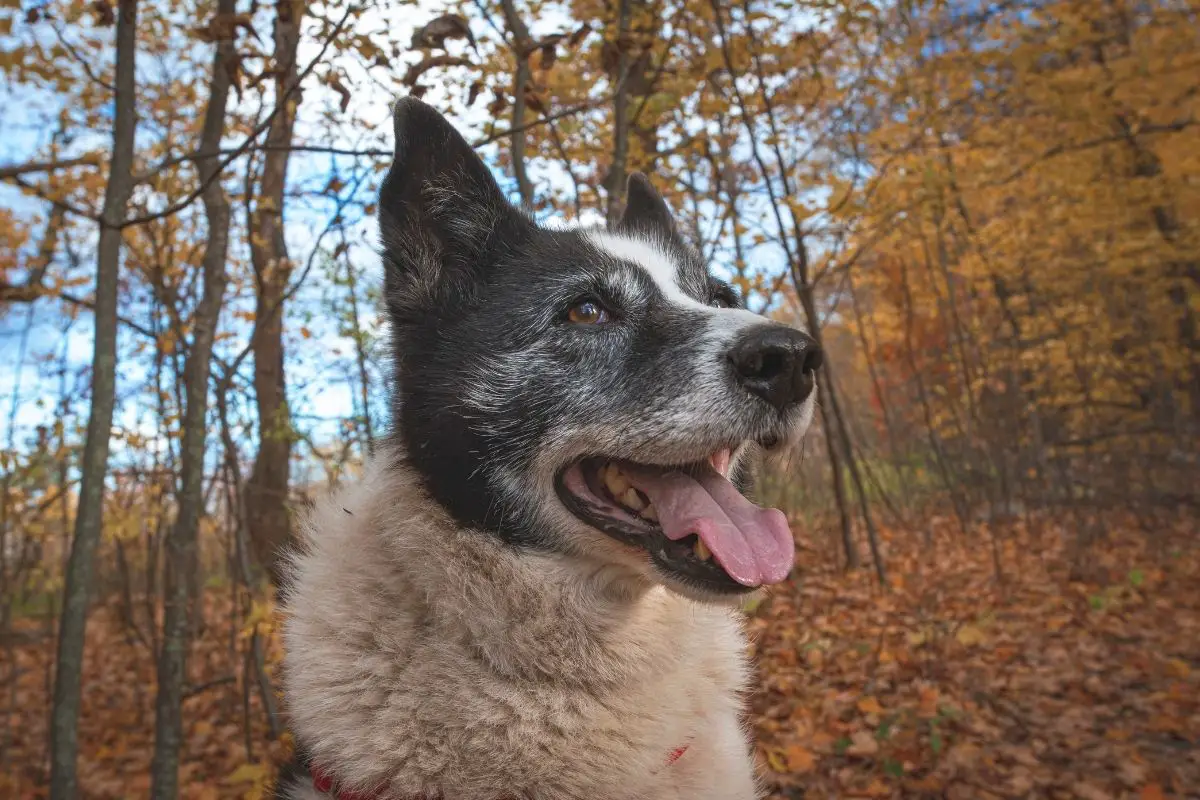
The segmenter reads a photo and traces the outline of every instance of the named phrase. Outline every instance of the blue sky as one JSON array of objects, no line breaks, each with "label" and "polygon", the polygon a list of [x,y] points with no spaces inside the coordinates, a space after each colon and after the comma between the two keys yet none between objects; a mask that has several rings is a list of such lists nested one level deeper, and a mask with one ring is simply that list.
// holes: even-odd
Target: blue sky
[{"label": "blue sky", "polygon": [[[61,391],[58,363],[64,356],[72,373],[86,367],[91,360],[92,318],[86,311],[70,322],[56,301],[43,300],[34,304],[12,306],[0,318],[0,396],[6,421],[16,401],[11,438],[18,446],[32,438],[36,428],[54,418],[54,404]],[[301,425],[319,442],[341,435],[339,419],[353,414],[352,387],[348,379],[353,349],[351,341],[339,335],[329,317],[327,280],[309,280],[290,306],[288,324],[293,333],[302,325],[312,336],[290,350],[288,367],[293,409]],[[0,104],[7,110],[0,118],[0,163],[17,163],[44,155],[63,101],[56,95],[10,84],[0,88]],[[286,231],[291,257],[302,266],[310,259],[317,233],[325,227],[334,202],[317,200],[287,206]],[[394,98],[374,81],[357,80],[347,113],[363,118],[373,127],[360,133],[374,140],[382,136],[390,148],[390,103]],[[318,111],[338,96],[310,76],[297,127],[297,141],[342,147],[363,146],[359,132],[350,132],[335,142],[321,137]],[[289,188],[324,184],[335,171],[343,173],[355,160],[321,154],[294,153],[290,163]],[[366,283],[378,282],[377,257],[373,251],[374,221],[364,217],[347,231],[352,259]],[[31,224],[41,225],[48,210],[45,204],[7,184],[0,184],[0,204]],[[147,380],[148,357],[120,359],[118,397],[136,397]],[[151,433],[156,423],[154,411],[141,402],[124,402],[119,408],[116,427]],[[412,24],[434,15],[419,9],[406,16],[407,30],[397,31],[395,21],[370,12],[358,25],[363,31],[387,24],[400,42],[410,39]],[[72,151],[109,149],[108,131],[73,131]],[[489,121],[482,102],[467,117],[455,119],[469,137],[480,135]],[[535,168],[530,171],[538,185],[566,185],[560,170]],[[303,66],[318,55],[319,43],[307,38],[301,44],[299,61]],[[127,357],[139,336],[122,327],[119,336],[119,352]],[[80,274],[92,272],[94,254],[89,247],[80,247]],[[381,172],[366,178],[359,192],[365,201],[375,191]],[[226,318],[236,309],[252,310],[247,298],[227,298]],[[225,348],[230,354],[243,346],[249,325],[241,325],[241,335]],[[363,77],[352,59],[337,64],[355,77]],[[436,85],[425,98],[437,106],[445,97]],[[86,406],[77,403],[75,424],[86,423]],[[126,303],[121,311],[139,320],[137,306]],[[552,29],[557,21],[548,16],[536,27]],[[503,185],[515,192],[514,181],[496,172]],[[254,399],[245,392],[234,401],[250,406]],[[482,149],[485,160],[495,158],[495,145]],[[94,288],[90,282],[76,293],[89,296]],[[365,308],[363,315],[371,321],[375,309]],[[5,446],[11,439],[7,424],[3,432]],[[327,240],[322,247],[331,250],[334,240]],[[373,402],[379,412],[386,405]]]}]

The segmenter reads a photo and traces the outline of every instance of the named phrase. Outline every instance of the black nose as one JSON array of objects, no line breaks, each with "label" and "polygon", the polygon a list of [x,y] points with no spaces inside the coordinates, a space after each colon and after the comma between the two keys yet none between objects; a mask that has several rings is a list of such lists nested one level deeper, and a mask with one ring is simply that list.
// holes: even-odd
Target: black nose
[{"label": "black nose", "polygon": [[747,390],[765,400],[781,412],[791,405],[803,402],[811,393],[815,385],[815,374],[823,362],[821,351],[815,340],[803,332],[780,325],[757,326],[744,334],[729,352],[728,356],[734,367],[738,381]]}]

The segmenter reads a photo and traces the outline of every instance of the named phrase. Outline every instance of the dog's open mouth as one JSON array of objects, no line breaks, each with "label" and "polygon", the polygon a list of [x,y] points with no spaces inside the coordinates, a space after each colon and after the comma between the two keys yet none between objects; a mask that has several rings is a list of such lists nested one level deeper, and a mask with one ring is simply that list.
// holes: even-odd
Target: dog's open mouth
[{"label": "dog's open mouth", "polygon": [[686,465],[657,466],[591,456],[569,465],[558,477],[558,492],[564,503],[578,518],[625,543],[645,549],[660,568],[709,589],[727,592],[743,591],[783,580],[793,567],[795,545],[785,515],[777,509],[762,509],[745,498],[729,481],[730,450],[720,450],[704,461]]}]

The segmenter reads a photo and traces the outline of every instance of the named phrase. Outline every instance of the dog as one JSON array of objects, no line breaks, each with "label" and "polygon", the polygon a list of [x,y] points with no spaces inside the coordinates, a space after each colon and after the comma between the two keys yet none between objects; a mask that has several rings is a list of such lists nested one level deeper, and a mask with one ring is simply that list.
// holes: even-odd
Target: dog
[{"label": "dog", "polygon": [[280,781],[278,797],[300,799],[591,800],[746,800],[760,796],[741,702],[749,671],[739,605],[749,593],[786,578],[794,563],[794,541],[781,511],[760,508],[744,497],[757,458],[786,450],[802,436],[811,419],[821,350],[807,333],[753,314],[682,238],[665,201],[641,173],[629,178],[624,215],[607,229],[547,229],[509,202],[484,163],[445,117],[416,99],[404,99],[394,107],[395,157],[378,196],[385,306],[391,331],[395,377],[392,431],[356,483],[319,502],[305,519],[284,602],[283,694],[303,764]]}]

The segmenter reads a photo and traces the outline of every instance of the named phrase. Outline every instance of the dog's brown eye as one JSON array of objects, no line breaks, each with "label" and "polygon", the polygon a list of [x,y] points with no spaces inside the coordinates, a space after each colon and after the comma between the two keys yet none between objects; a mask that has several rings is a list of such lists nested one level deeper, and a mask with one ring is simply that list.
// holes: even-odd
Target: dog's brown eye
[{"label": "dog's brown eye", "polygon": [[596,302],[591,300],[585,300],[577,303],[569,309],[567,317],[571,323],[583,325],[592,325],[601,324],[609,321],[608,312]]}]

